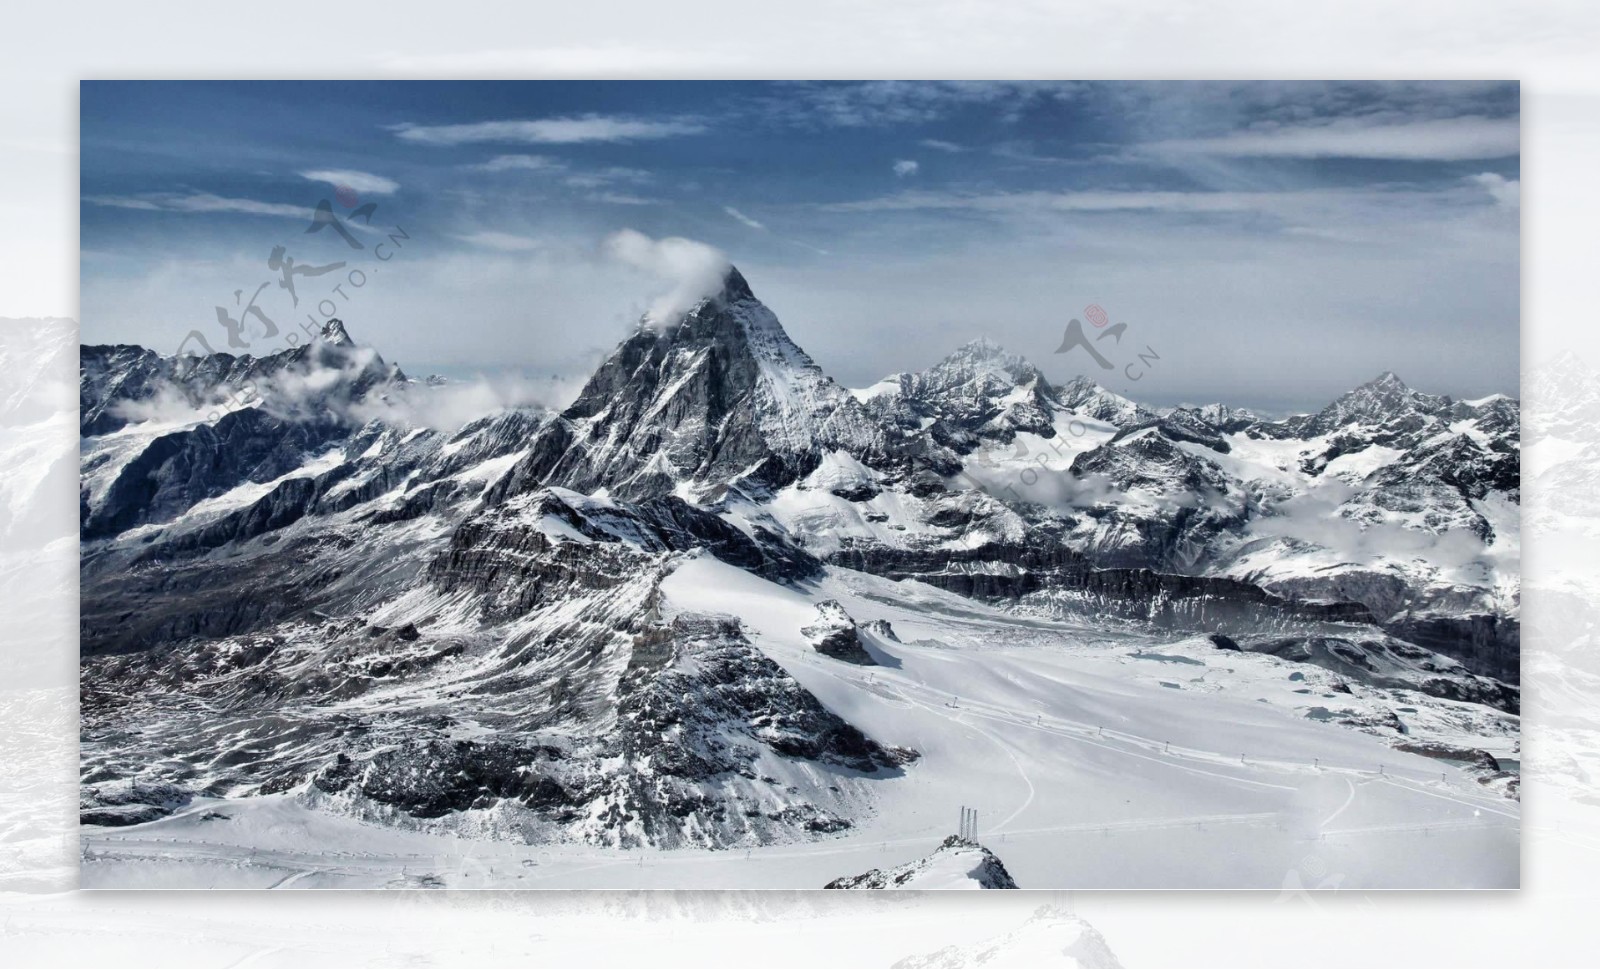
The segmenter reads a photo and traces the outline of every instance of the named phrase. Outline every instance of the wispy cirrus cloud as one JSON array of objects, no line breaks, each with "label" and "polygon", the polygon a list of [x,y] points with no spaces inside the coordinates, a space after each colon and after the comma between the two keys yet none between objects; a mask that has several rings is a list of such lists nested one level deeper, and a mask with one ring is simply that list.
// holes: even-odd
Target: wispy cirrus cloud
[{"label": "wispy cirrus cloud", "polygon": [[1351,118],[1313,124],[1273,124],[1212,137],[1160,140],[1137,146],[1136,153],[1150,155],[1208,155],[1241,157],[1314,158],[1350,158],[1427,161],[1452,161],[1511,157],[1520,153],[1520,126],[1517,118],[1463,117],[1404,120]]},{"label": "wispy cirrus cloud", "polygon": [[650,172],[642,169],[627,167],[614,166],[571,174],[563,180],[567,185],[579,188],[596,188],[620,184],[639,184],[651,181],[654,175]]},{"label": "wispy cirrus cloud", "polygon": [[554,173],[566,171],[568,167],[564,161],[549,156],[526,154],[504,154],[496,156],[485,162],[472,167],[482,171],[495,172],[521,171]]},{"label": "wispy cirrus cloud", "polygon": [[590,201],[612,205],[640,206],[661,204],[663,200],[622,192],[603,192],[589,193],[585,198]]},{"label": "wispy cirrus cloud", "polygon": [[534,250],[540,247],[539,241],[530,237],[506,232],[490,230],[481,230],[470,233],[457,235],[455,238],[470,245],[503,252],[518,252]]},{"label": "wispy cirrus cloud", "polygon": [[[815,209],[832,213],[929,215],[958,212],[982,215],[1007,223],[1063,224],[1061,217],[1080,215],[1167,216],[1193,226],[1204,220],[1245,220],[1254,232],[1283,233],[1329,239],[1348,239],[1351,227],[1429,219],[1450,219],[1488,208],[1489,199],[1458,181],[1451,187],[1425,190],[1402,187],[1313,187],[1279,190],[1071,190],[995,191],[972,189],[905,191],[868,198],[821,204]],[[1484,187],[1499,206],[1516,206],[1517,182],[1489,173],[1467,178],[1465,182]]]},{"label": "wispy cirrus cloud", "polygon": [[500,154],[485,162],[467,166],[473,170],[494,173],[508,173],[517,172],[560,177],[563,183],[574,188],[593,189],[622,184],[641,184],[651,181],[654,176],[652,172],[634,167],[614,166],[585,170],[579,170],[566,160],[546,155],[526,154]]},{"label": "wispy cirrus cloud", "polygon": [[368,172],[346,169],[323,169],[300,172],[301,177],[312,181],[325,183],[337,187],[347,187],[362,195],[392,195],[400,188],[400,184],[394,180]]},{"label": "wispy cirrus cloud", "polygon": [[705,124],[697,120],[684,118],[657,119],[590,114],[580,116],[538,119],[502,120],[442,125],[421,125],[408,122],[386,127],[401,140],[418,144],[445,146],[486,143],[567,144],[627,142],[660,139],[699,134],[708,130]]},{"label": "wispy cirrus cloud", "polygon": [[733,206],[724,206],[723,211],[732,218],[750,228],[760,230],[765,230],[766,226],[759,221],[745,214]]},{"label": "wispy cirrus cloud", "polygon": [[209,193],[154,193],[134,196],[114,195],[99,195],[85,196],[82,201],[93,205],[145,211],[200,213],[231,213],[308,219],[312,212],[311,207],[220,196]]},{"label": "wispy cirrus cloud", "polygon": [[818,209],[829,212],[882,212],[928,210],[962,210],[996,212],[1019,212],[1058,211],[1105,212],[1146,210],[1200,212],[1243,211],[1259,207],[1272,194],[1261,192],[1114,191],[1034,191],[990,192],[953,190],[949,191],[909,191],[865,199],[822,204]]}]

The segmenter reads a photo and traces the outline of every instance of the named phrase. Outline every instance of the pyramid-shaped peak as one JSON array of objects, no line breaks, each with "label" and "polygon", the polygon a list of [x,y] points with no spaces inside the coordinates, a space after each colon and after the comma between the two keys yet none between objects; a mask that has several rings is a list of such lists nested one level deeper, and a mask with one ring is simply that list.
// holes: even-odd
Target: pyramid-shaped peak
[{"label": "pyramid-shaped peak", "polygon": [[343,347],[354,347],[355,343],[348,333],[342,321],[337,318],[330,318],[321,330],[320,338],[323,342],[332,346]]},{"label": "pyramid-shaped peak", "polygon": [[828,377],[788,335],[772,311],[754,298],[742,274],[732,268],[722,271],[720,293],[701,297],[668,327],[639,326],[596,369],[576,399],[560,414],[496,494],[497,498],[533,488],[557,485],[588,493],[604,487],[613,497],[632,499],[670,494],[710,497],[737,481],[755,490],[781,487],[814,469],[822,454],[840,449],[861,457],[884,452],[883,432],[868,421],[851,393]]},{"label": "pyramid-shaped peak", "polygon": [[719,259],[713,263],[699,265],[680,274],[672,288],[658,297],[638,321],[638,330],[652,332],[658,335],[670,335],[687,325],[725,315],[725,311],[737,307],[755,305],[763,310],[744,276],[728,262]]},{"label": "pyramid-shaped peak", "polygon": [[729,264],[722,275],[722,285],[717,297],[721,303],[734,303],[746,300],[754,300],[755,296],[744,276],[735,266]]},{"label": "pyramid-shaped peak", "polygon": [[1385,370],[1374,379],[1366,383],[1363,387],[1403,390],[1410,390],[1407,384],[1397,375],[1393,371]]},{"label": "pyramid-shaped peak", "polygon": [[1354,422],[1379,424],[1418,413],[1436,414],[1452,405],[1450,397],[1419,392],[1409,387],[1393,371],[1385,371],[1377,377],[1342,395],[1316,414],[1307,427],[1315,433],[1324,433]]}]

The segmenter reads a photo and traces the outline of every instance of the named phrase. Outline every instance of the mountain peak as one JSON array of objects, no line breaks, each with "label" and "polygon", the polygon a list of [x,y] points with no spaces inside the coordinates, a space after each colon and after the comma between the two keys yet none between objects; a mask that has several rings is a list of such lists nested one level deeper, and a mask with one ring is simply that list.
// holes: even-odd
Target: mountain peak
[{"label": "mountain peak", "polygon": [[972,357],[1000,357],[1007,356],[1004,348],[997,342],[986,336],[980,336],[967,342],[959,347],[952,356],[961,355]]},{"label": "mountain peak", "polygon": [[348,333],[342,321],[337,318],[330,318],[321,330],[320,338],[323,342],[332,346],[343,347],[354,347],[355,343]]},{"label": "mountain peak", "polygon": [[541,435],[495,496],[500,497],[542,485],[558,485],[587,493],[604,486],[614,498],[642,498],[668,492],[707,496],[737,480],[760,486],[782,485],[811,470],[821,453],[843,447],[859,455],[881,453],[884,435],[869,423],[850,393],[830,379],[788,335],[773,312],[755,297],[741,273],[730,265],[723,273],[718,294],[701,297],[668,327],[640,326],[595,370],[575,401]]},{"label": "mountain peak", "polygon": [[735,266],[729,264],[722,275],[721,288],[717,296],[718,301],[726,304],[756,299],[746,279]]},{"label": "mountain peak", "polygon": [[1342,395],[1311,418],[1306,427],[1317,433],[1328,432],[1355,422],[1381,424],[1408,415],[1437,413],[1453,403],[1450,398],[1413,390],[1391,371],[1386,370],[1377,377]]},{"label": "mountain peak", "polygon": [[975,374],[986,373],[998,376],[1003,375],[1006,380],[1016,384],[1026,383],[1039,377],[1039,372],[1031,363],[1021,356],[1007,352],[999,343],[987,337],[979,337],[960,346],[931,368],[928,374],[956,372],[969,377]]}]

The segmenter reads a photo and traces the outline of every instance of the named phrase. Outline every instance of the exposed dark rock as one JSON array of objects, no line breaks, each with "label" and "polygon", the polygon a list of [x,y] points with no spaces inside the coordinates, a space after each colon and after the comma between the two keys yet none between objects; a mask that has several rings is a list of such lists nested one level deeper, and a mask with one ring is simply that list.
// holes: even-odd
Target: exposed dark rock
[{"label": "exposed dark rock", "polygon": [[1488,752],[1479,749],[1467,748],[1434,741],[1408,741],[1394,744],[1398,750],[1446,761],[1459,762],[1489,772],[1500,772],[1501,767],[1498,761]]},{"label": "exposed dark rock", "polygon": [[861,642],[855,622],[836,600],[827,600],[817,604],[817,617],[812,623],[802,628],[801,632],[818,652],[835,659],[858,665],[876,665],[874,661]]}]

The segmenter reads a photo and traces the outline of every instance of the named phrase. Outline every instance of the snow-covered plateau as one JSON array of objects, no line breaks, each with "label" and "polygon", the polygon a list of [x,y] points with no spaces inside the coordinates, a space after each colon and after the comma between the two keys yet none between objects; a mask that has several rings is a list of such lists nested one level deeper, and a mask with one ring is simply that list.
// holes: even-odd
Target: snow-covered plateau
[{"label": "snow-covered plateau", "polygon": [[[1272,421],[1226,405],[1148,409],[1081,378],[1055,386],[1033,364],[980,339],[930,368],[852,391],[827,377],[731,268],[720,289],[668,325],[639,326],[562,411],[509,408],[448,429],[417,422],[437,384],[413,379],[331,321],[320,339],[268,357],[165,357],[135,346],[81,347],[81,884],[86,887],[818,888],[1099,887],[1513,887],[1518,884],[1520,809],[1520,404],[1504,396],[1466,402],[1416,391],[1388,372],[1313,413]],[[953,840],[963,809],[976,810],[976,832]],[[1544,437],[1554,468],[1563,430]]]}]

